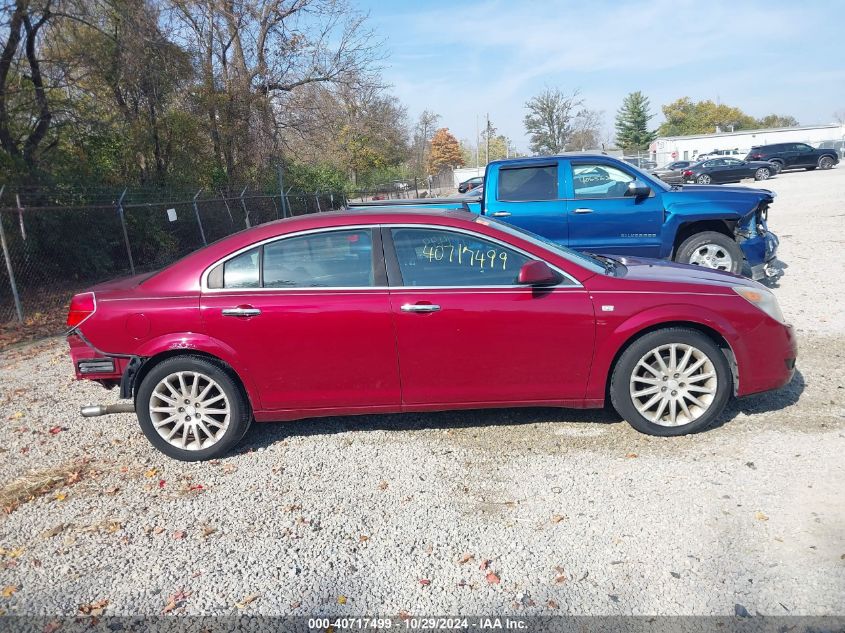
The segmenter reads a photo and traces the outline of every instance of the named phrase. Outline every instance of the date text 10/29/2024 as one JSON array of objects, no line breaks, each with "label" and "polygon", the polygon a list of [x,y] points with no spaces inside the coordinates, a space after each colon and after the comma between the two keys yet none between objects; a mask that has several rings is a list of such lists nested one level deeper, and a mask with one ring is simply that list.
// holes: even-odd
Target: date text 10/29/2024
[{"label": "date text 10/29/2024", "polygon": [[420,630],[528,630],[528,622],[522,618],[499,617],[409,617],[384,618],[374,617],[340,617],[332,618],[308,618],[308,629],[331,630],[395,629]]}]

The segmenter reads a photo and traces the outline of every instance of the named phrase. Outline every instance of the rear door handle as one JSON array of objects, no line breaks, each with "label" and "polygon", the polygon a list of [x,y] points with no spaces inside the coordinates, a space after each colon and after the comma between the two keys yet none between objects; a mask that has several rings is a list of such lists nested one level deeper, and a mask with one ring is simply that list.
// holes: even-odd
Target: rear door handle
[{"label": "rear door handle", "polygon": [[438,305],[432,304],[403,304],[400,309],[404,312],[427,313],[438,311],[442,308]]},{"label": "rear door handle", "polygon": [[512,215],[510,212],[504,211],[501,211],[492,213],[493,218],[494,217],[508,217]]},{"label": "rear door handle", "polygon": [[261,314],[261,310],[250,306],[240,306],[233,308],[226,308],[222,310],[222,316],[247,317],[256,316]]},{"label": "rear door handle", "polygon": [[573,213],[578,214],[585,214],[592,213],[594,209],[586,208],[577,208],[573,210]]}]

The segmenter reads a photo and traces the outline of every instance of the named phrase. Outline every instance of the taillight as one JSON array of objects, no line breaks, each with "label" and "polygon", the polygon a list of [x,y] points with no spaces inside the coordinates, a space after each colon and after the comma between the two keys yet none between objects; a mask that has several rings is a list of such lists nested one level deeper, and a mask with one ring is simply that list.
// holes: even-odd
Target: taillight
[{"label": "taillight", "polygon": [[687,177],[692,176],[692,172],[693,173],[691,170],[686,170],[683,172],[683,176]]},{"label": "taillight", "polygon": [[753,154],[750,156],[751,160],[759,160],[763,158],[762,154]]},{"label": "taillight", "polygon": [[78,326],[95,312],[96,308],[96,303],[94,293],[89,292],[75,295],[71,301],[66,323],[68,327],[72,328]]}]

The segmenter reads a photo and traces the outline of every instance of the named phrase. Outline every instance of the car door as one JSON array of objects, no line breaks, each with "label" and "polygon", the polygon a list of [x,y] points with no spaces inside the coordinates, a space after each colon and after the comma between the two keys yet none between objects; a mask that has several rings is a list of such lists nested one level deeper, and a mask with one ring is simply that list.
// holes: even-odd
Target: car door
[{"label": "car door", "polygon": [[500,167],[488,172],[485,194],[485,214],[535,233],[562,245],[568,244],[568,233],[567,220],[562,192],[559,162],[556,158],[510,167]]},{"label": "car door", "polygon": [[210,269],[202,286],[201,309],[206,333],[229,348],[238,356],[258,391],[262,410],[346,408],[380,406],[397,408],[400,398],[395,339],[379,231],[369,227],[326,229],[277,238],[242,250]]},{"label": "car door", "polygon": [[499,240],[452,228],[415,225],[383,228],[390,275],[390,296],[396,329],[403,402],[406,406],[544,402],[549,404],[583,397],[593,351],[595,322],[592,303],[586,291],[575,279],[562,274],[560,283],[554,287],[536,288],[515,284],[521,265],[536,258]]},{"label": "car door", "polygon": [[736,182],[753,175],[754,169],[744,161],[732,158],[726,158],[722,160],[724,164],[724,182]]},{"label": "car door", "polygon": [[566,161],[564,171],[569,193],[566,210],[569,226],[569,246],[576,249],[599,253],[659,257],[664,208],[660,189],[653,189],[648,196],[637,198],[627,194],[628,184],[637,178],[635,173],[620,165],[599,159],[591,158]]},{"label": "car door", "polygon": [[817,161],[814,149],[812,146],[802,143],[798,143],[794,144],[795,155],[794,166],[799,167],[805,167],[816,166]]}]

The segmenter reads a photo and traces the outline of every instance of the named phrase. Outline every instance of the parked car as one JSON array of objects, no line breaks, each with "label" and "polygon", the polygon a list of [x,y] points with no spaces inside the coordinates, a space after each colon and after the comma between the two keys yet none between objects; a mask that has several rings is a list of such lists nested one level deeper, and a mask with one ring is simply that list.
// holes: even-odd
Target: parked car
[{"label": "parked car", "polygon": [[840,160],[845,159],[845,140],[833,140],[829,141],[823,141],[818,145],[818,149],[828,149],[835,150],[839,154]]},{"label": "parked car", "polygon": [[623,161],[603,154],[573,153],[559,156],[523,158],[494,161],[487,166],[482,197],[470,199],[410,200],[383,202],[350,203],[350,207],[374,207],[398,204],[447,209],[465,209],[483,215],[497,217],[562,245],[589,252],[669,259],[741,273],[747,264],[754,279],[781,274],[771,263],[776,257],[778,238],[768,230],[766,216],[776,194],[762,189],[715,186],[671,186]]},{"label": "parked car", "polygon": [[777,173],[777,169],[770,163],[761,161],[746,161],[730,158],[717,158],[696,163],[683,171],[682,175],[685,182],[707,185],[714,183],[738,182],[743,179],[752,178],[759,181],[766,180]]},{"label": "parked car", "polygon": [[459,184],[458,189],[459,193],[465,193],[482,185],[484,180],[484,177],[475,177],[467,180]]},{"label": "parked car", "polygon": [[824,169],[830,169],[839,162],[839,153],[834,149],[817,149],[805,143],[780,143],[767,145],[753,146],[745,160],[754,161],[764,160],[772,163],[778,171],[785,169],[802,169],[813,170],[817,168]]},{"label": "parked car", "polygon": [[714,158],[723,158],[728,157],[743,160],[746,153],[742,152],[738,149],[732,149],[728,150],[714,150],[708,153],[700,154],[696,157],[694,162],[698,162]]},{"label": "parked car", "polygon": [[653,260],[584,255],[495,220],[466,213],[394,209],[359,212],[334,212],[297,217],[258,226],[209,245],[157,273],[104,284],[74,296],[68,316],[70,351],[77,379],[94,380],[108,387],[119,385],[124,404],[83,407],[84,415],[135,410],[143,433],[155,447],[172,458],[193,462],[223,456],[241,440],[253,422],[342,415],[524,406],[602,407],[608,394],[613,407],[637,430],[651,435],[674,436],[700,431],[718,419],[730,398],[779,388],[791,380],[797,355],[794,331],[785,321],[774,295],[760,284],[734,275]]},{"label": "parked car", "polygon": [[650,173],[664,181],[671,184],[684,183],[683,170],[693,164],[692,161],[675,161],[662,166],[662,167],[651,170]]},{"label": "parked car", "polygon": [[652,160],[640,157],[624,157],[623,155],[622,160],[639,168],[644,170],[648,170],[655,169],[657,166],[656,162],[652,161]]}]

